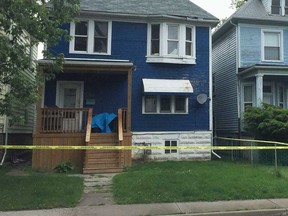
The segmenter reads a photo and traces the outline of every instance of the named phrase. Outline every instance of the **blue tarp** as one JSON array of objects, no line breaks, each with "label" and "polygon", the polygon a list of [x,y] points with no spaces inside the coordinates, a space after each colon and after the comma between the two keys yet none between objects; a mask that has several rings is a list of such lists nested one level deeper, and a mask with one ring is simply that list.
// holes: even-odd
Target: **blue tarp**
[{"label": "blue tarp", "polygon": [[105,112],[105,113],[98,114],[93,117],[92,120],[92,128],[98,128],[100,129],[102,133],[111,133],[111,128],[110,130],[109,124],[118,116],[113,113],[109,113]]}]

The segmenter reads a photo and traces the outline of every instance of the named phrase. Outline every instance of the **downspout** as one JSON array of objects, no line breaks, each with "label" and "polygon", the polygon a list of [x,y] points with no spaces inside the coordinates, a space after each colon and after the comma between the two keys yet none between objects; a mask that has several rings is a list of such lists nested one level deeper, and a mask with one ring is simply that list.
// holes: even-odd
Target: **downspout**
[{"label": "downspout", "polygon": [[[213,145],[213,82],[212,65],[212,31],[210,26],[209,29],[209,36],[210,34],[209,41],[209,50],[210,48],[209,55],[209,96],[210,100],[209,101],[210,105],[209,114],[209,129],[212,133],[211,140],[212,147]],[[222,158],[218,155],[218,154],[213,151],[213,147],[211,150],[211,153],[220,159]]]}]

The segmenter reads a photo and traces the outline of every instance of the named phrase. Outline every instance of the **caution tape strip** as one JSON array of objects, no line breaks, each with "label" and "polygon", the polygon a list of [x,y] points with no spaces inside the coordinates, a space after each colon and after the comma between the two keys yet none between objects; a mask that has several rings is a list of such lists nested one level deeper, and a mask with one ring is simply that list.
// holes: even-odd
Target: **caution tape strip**
[{"label": "caution tape strip", "polygon": [[221,137],[214,137],[214,139],[227,140],[234,141],[249,142],[259,143],[274,144],[283,145],[288,146],[288,143],[282,142],[272,141],[262,140],[246,139],[229,138]]},{"label": "caution tape strip", "polygon": [[38,145],[0,145],[0,149],[17,149],[40,150],[275,150],[275,149],[279,150],[283,150],[288,149],[288,143],[272,141],[259,140],[245,139],[230,138],[220,137],[215,137],[214,139],[237,141],[245,142],[256,143],[277,144],[282,146],[252,146],[254,145],[246,146],[64,146],[58,145],[60,146]]},{"label": "caution tape strip", "polygon": [[281,150],[288,149],[288,146],[233,146],[178,146],[176,147],[172,146],[166,147],[168,146],[40,146],[32,145],[34,146],[14,145],[4,145],[6,146],[0,145],[0,149],[18,149],[39,150],[272,150],[277,149]]}]

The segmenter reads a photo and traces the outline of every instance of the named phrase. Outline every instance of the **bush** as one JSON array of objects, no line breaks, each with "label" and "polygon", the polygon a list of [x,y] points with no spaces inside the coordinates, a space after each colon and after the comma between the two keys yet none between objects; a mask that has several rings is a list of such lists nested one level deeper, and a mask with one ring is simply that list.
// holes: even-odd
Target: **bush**
[{"label": "bush", "polygon": [[[263,104],[263,107],[259,108],[260,107],[249,107],[244,114],[245,130],[250,133],[254,138],[264,140],[268,140],[282,142],[288,142],[288,109],[283,109],[283,108],[270,105],[266,104]],[[260,151],[259,158],[260,162],[264,163],[268,163],[270,164],[275,162],[274,150],[266,150],[264,151]],[[278,150],[277,152],[278,160],[281,165],[288,165],[288,150]],[[266,146],[262,142],[260,146]],[[273,144],[267,144],[267,146],[271,146]]]},{"label": "bush", "polygon": [[70,161],[65,161],[67,162],[63,162],[58,165],[53,169],[57,171],[55,172],[62,173],[66,173],[70,172],[74,170],[74,167]]}]

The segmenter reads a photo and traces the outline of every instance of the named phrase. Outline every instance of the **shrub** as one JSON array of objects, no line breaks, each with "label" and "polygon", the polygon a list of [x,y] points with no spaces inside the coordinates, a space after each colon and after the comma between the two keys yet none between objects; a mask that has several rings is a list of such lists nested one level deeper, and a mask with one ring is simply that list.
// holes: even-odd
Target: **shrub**
[{"label": "shrub", "polygon": [[63,162],[57,165],[54,169],[55,170],[57,171],[55,172],[62,173],[66,173],[70,172],[74,170],[74,167],[70,161],[65,161],[67,162]]}]

